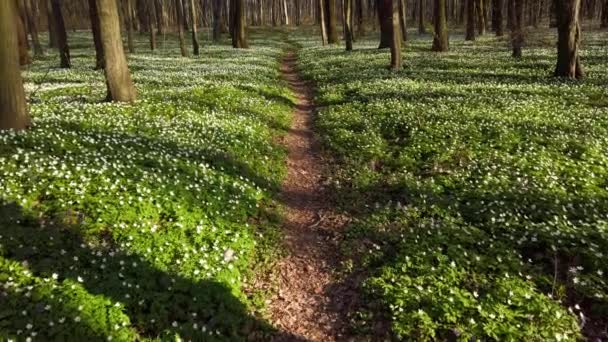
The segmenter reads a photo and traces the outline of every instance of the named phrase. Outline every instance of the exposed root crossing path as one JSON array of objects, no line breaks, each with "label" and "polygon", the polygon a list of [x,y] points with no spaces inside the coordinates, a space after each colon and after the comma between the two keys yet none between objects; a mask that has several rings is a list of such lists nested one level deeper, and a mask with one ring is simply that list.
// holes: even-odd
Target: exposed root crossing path
[{"label": "exposed root crossing path", "polygon": [[[312,98],[312,92],[308,84],[301,79],[296,69],[296,54],[290,51],[284,59],[281,68],[282,75],[298,98],[293,117],[292,126],[284,140],[284,144],[288,150],[288,175],[283,185],[280,198],[285,207],[284,230],[285,237],[284,242],[289,255],[278,263],[278,292],[270,305],[271,318],[275,325],[284,333],[291,335],[290,341],[296,336],[303,341],[342,341],[348,339],[343,335],[344,319],[341,313],[344,303],[340,303],[334,276],[335,266],[339,259],[336,240],[340,230],[345,225],[345,219],[333,211],[323,184],[324,161],[319,155],[318,145],[312,130],[312,116],[315,109]],[[276,337],[275,341],[287,340],[285,337]]]}]

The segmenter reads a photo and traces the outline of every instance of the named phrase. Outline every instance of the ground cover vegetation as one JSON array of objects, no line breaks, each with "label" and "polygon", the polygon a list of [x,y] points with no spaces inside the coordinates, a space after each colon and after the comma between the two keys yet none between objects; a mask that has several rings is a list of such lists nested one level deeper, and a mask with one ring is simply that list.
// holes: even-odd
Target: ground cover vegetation
[{"label": "ground cover vegetation", "polygon": [[[51,340],[98,338],[125,340],[164,337],[235,339],[265,325],[250,314],[253,307],[242,291],[255,260],[275,252],[269,245],[275,242],[277,233],[270,229],[262,230],[255,220],[267,220],[262,210],[270,201],[283,176],[285,153],[275,140],[287,126],[291,94],[278,79],[278,60],[284,47],[280,34],[263,34],[252,36],[253,48],[236,52],[226,45],[207,47],[204,57],[181,59],[174,39],[167,41],[166,49],[129,56],[130,67],[140,98],[132,104],[106,103],[103,72],[93,70],[94,58],[90,53],[91,33],[77,33],[70,37],[72,67],[68,70],[52,68],[57,56],[51,53],[25,70],[23,74],[30,97],[31,128],[22,132],[4,131],[0,133],[0,170],[2,207],[0,241],[0,279],[3,293],[0,330],[5,338]],[[144,52],[145,37],[137,41],[137,48]]]},{"label": "ground cover vegetation", "polygon": [[320,48],[305,35],[294,38],[302,47],[300,69],[316,86],[320,110],[316,120],[319,137],[338,161],[332,182],[338,202],[357,219],[348,232],[342,249],[351,257],[345,269],[365,276],[361,289],[366,302],[353,318],[355,327],[365,333],[378,334],[378,322],[389,321],[392,335],[400,339],[517,340],[577,340],[581,335],[580,327],[601,327],[608,312],[608,287],[606,276],[608,237],[607,141],[606,52],[603,32],[586,33],[582,58],[590,76],[583,82],[571,82],[549,77],[554,64],[554,32],[541,29],[530,37],[525,56],[518,60],[511,57],[507,40],[491,36],[467,43],[460,34],[453,34],[450,52],[439,54],[430,51],[430,37],[410,34],[401,71],[396,73],[385,68],[388,52],[378,52],[375,36],[358,41],[359,49],[347,54],[339,48]]}]

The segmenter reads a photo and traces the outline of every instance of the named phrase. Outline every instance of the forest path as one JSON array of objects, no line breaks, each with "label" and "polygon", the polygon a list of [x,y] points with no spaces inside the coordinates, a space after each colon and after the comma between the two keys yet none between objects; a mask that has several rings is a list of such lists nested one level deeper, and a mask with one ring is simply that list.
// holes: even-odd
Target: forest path
[{"label": "forest path", "polygon": [[[340,296],[340,286],[336,285],[335,269],[339,261],[338,240],[341,229],[347,221],[344,217],[336,214],[327,195],[327,189],[323,186],[326,161],[320,156],[318,143],[313,132],[312,119],[315,109],[311,86],[301,79],[296,66],[297,56],[295,51],[291,51],[284,58],[281,65],[281,74],[297,98],[291,127],[284,139],[284,145],[288,150],[288,174],[282,186],[280,197],[285,209],[283,225],[284,233],[284,244],[288,255],[278,263],[278,292],[269,305],[272,322],[282,331],[296,336],[304,341],[341,341],[346,340],[343,332],[346,325],[343,312],[345,307],[340,299],[349,296]],[[286,338],[276,337],[274,341],[282,341]]]}]

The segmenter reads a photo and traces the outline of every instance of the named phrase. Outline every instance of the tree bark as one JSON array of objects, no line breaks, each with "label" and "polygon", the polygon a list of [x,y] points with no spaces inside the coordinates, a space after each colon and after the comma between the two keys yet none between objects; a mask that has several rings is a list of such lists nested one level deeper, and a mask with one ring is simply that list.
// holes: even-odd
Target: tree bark
[{"label": "tree bark", "polygon": [[28,26],[30,30],[30,34],[32,41],[34,49],[34,55],[37,57],[43,56],[44,52],[42,46],[39,39],[38,24],[35,14],[33,9],[31,0],[25,0],[23,1]]},{"label": "tree bark", "polygon": [[393,36],[392,9],[392,0],[379,0],[377,4],[378,15],[380,28],[380,42],[379,49],[387,48],[391,48],[391,41]]},{"label": "tree bark", "polygon": [[504,0],[494,0],[493,7],[493,19],[494,23],[493,24],[496,36],[500,37],[504,35],[503,14]]},{"label": "tree bark", "polygon": [[158,33],[159,35],[163,35],[165,31],[165,19],[166,17],[165,12],[165,8],[163,4],[162,0],[145,0],[148,1],[153,1],[155,9],[156,15]]},{"label": "tree bark", "polygon": [[57,41],[59,50],[60,58],[60,68],[70,68],[71,66],[69,46],[67,40],[67,35],[65,25],[61,8],[60,0],[51,0],[52,10],[53,16],[53,20],[57,35]]},{"label": "tree bark", "polygon": [[328,44],[338,44],[337,20],[336,5],[336,0],[325,0],[326,9],[325,13],[327,22],[326,23],[327,32],[328,36]]},{"label": "tree bark", "polygon": [[401,56],[401,46],[402,38],[400,37],[401,33],[399,26],[400,26],[400,19],[399,0],[389,0],[391,7],[391,11],[392,27],[390,48],[391,54],[391,68],[394,72],[400,70],[402,61]]},{"label": "tree bark", "polygon": [[2,81],[2,86],[0,86],[0,129],[7,129],[22,130],[26,128],[30,125],[30,120],[27,113],[25,95],[19,62],[18,38],[16,30],[17,26],[15,14],[17,10],[15,2],[5,0],[0,2],[0,37],[3,37],[0,41],[0,78]]},{"label": "tree bark", "polygon": [[603,0],[602,8],[601,23],[601,28],[608,28],[608,0]]},{"label": "tree bark", "polygon": [[564,77],[574,79],[580,79],[584,77],[584,72],[580,60],[579,52],[581,36],[580,15],[581,0],[562,0],[556,2],[556,12],[558,36],[557,52],[557,63],[554,75],[557,77]]},{"label": "tree bark", "polygon": [[190,0],[190,7],[192,26],[192,34],[193,54],[195,55],[199,55],[199,50],[200,48],[198,39],[197,28],[198,24],[197,19],[196,9],[195,5],[194,0]]},{"label": "tree bark", "polygon": [[432,46],[432,50],[438,52],[444,52],[449,50],[449,39],[447,27],[446,10],[446,0],[435,0],[434,13],[434,38]]},{"label": "tree bark", "polygon": [[343,18],[344,22],[344,33],[345,39],[346,51],[352,51],[353,47],[353,41],[352,18],[352,0],[344,0],[343,9],[344,14]]},{"label": "tree bark", "polygon": [[399,0],[400,20],[401,33],[401,37],[404,42],[408,40],[407,29],[407,0]]},{"label": "tree bark", "polygon": [[483,0],[476,0],[476,5],[477,25],[478,33],[480,36],[485,34],[486,25],[485,23],[484,4]]},{"label": "tree bark", "polygon": [[244,4],[244,0],[232,0],[231,7],[230,9],[232,13],[232,44],[233,48],[248,48],[248,43],[246,37],[246,20]]},{"label": "tree bark", "polygon": [[524,40],[523,25],[524,4],[524,0],[510,0],[509,6],[512,6],[513,14],[513,21],[511,30],[512,56],[515,58],[522,58],[522,48]]},{"label": "tree bark", "polygon": [[27,65],[32,63],[28,50],[28,41],[26,29],[23,17],[20,12],[19,3],[20,0],[0,0],[3,1],[14,2],[14,6],[10,7],[14,10],[13,14],[15,17],[14,21],[16,22],[19,59],[20,66]]},{"label": "tree bark", "polygon": [[149,32],[150,47],[151,51],[155,51],[157,44],[156,31],[154,28],[154,23],[157,22],[156,6],[152,3],[147,0],[145,0],[145,10],[148,17],[147,21],[149,26],[148,28]]},{"label": "tree bark", "polygon": [[99,25],[99,16],[97,10],[96,0],[89,0],[89,13],[94,43],[96,54],[96,61],[95,70],[104,69],[104,56],[100,30]]},{"label": "tree bark", "polygon": [[47,0],[47,20],[49,36],[49,48],[58,48],[57,33],[56,24],[55,24],[53,16],[51,0]]},{"label": "tree bark", "polygon": [[426,12],[425,5],[425,1],[427,0],[419,0],[419,4],[418,10],[419,8],[418,25],[418,30],[420,34],[422,34],[426,33],[425,20],[425,10]]},{"label": "tree bark", "polygon": [[467,16],[466,35],[465,40],[472,41],[474,41],[476,37],[475,30],[475,19],[476,21],[475,12],[475,1],[477,0],[466,0],[467,4]]},{"label": "tree bark", "polygon": [[177,18],[178,34],[181,56],[184,57],[188,57],[188,52],[186,47],[184,31],[184,15],[183,11],[182,0],[175,0],[174,2],[176,10]]},{"label": "tree bark", "polygon": [[135,53],[133,25],[133,19],[131,10],[132,4],[132,0],[126,0],[125,19],[125,25],[127,29],[127,42],[129,53]]},{"label": "tree bark", "polygon": [[107,100],[111,101],[126,102],[134,102],[136,98],[136,91],[131,78],[123,46],[120,29],[120,22],[118,14],[118,9],[115,0],[97,0],[97,10],[99,18],[99,25],[105,63],[105,72],[107,88]]},{"label": "tree bark", "polygon": [[326,16],[326,8],[325,1],[327,0],[319,0],[319,5],[320,23],[321,29],[322,43],[324,46],[328,44],[327,21]]},{"label": "tree bark", "polygon": [[220,41],[221,37],[221,1],[223,0],[212,0],[213,14],[213,41],[217,43],[218,42]]}]

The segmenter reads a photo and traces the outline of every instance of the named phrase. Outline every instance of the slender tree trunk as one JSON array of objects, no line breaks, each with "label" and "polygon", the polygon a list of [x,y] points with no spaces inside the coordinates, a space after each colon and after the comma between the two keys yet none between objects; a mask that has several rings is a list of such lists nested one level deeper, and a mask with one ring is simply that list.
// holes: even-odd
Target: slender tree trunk
[{"label": "slender tree trunk", "polygon": [[221,37],[221,1],[223,0],[212,0],[213,10],[213,41],[216,42],[216,43],[220,41]]},{"label": "slender tree trunk", "polygon": [[418,30],[420,34],[422,34],[426,33],[425,20],[425,11],[426,13],[425,2],[427,0],[419,0],[419,5],[418,10],[419,8],[418,23]]},{"label": "slender tree trunk", "polygon": [[554,75],[557,77],[563,77],[575,79],[580,79],[584,77],[584,72],[580,60],[579,52],[581,36],[580,17],[581,0],[561,0],[556,3],[556,11],[558,34],[558,42],[557,46],[558,52],[557,63]]},{"label": "slender tree trunk", "polygon": [[69,68],[71,67],[69,46],[67,40],[67,35],[65,25],[61,8],[61,4],[60,0],[51,0],[54,25],[56,29],[58,46],[59,50],[60,58],[60,68]]},{"label": "slender tree trunk", "polygon": [[287,1],[285,0],[282,1],[283,12],[285,20],[285,25],[288,26],[290,25],[289,18],[289,14],[288,12]]},{"label": "slender tree trunk", "polygon": [[126,102],[134,102],[136,98],[136,91],[132,81],[123,47],[120,28],[120,23],[117,5],[115,0],[97,0],[97,9],[99,20],[99,26],[105,62],[105,72],[107,88],[107,100],[111,101]]},{"label": "slender tree trunk", "polygon": [[188,52],[186,47],[184,31],[184,20],[185,20],[183,11],[182,0],[175,0],[174,2],[176,10],[177,18],[178,34],[181,56],[184,57],[188,57]]},{"label": "slender tree trunk", "polygon": [[131,10],[132,4],[132,0],[126,0],[125,19],[125,25],[127,29],[127,42],[129,53],[135,53],[134,41],[133,22],[132,14]]},{"label": "slender tree trunk", "polygon": [[327,21],[326,16],[326,8],[325,1],[327,0],[319,0],[319,4],[320,22],[321,29],[322,43],[324,46],[328,44]]},{"label": "slender tree trunk", "polygon": [[166,17],[165,12],[165,8],[163,4],[162,0],[145,0],[148,1],[153,1],[154,3],[155,10],[156,14],[157,26],[158,31],[156,32],[160,35],[163,35],[165,31],[165,19]]},{"label": "slender tree trunk", "polygon": [[378,0],[378,8],[377,6],[380,29],[380,42],[379,49],[390,48],[393,35],[392,10],[392,0]]},{"label": "slender tree trunk", "polygon": [[399,0],[400,20],[401,34],[401,38],[402,38],[404,42],[408,40],[407,27],[407,0]]},{"label": "slender tree trunk", "polygon": [[357,33],[358,37],[361,37],[365,35],[364,9],[363,7],[364,3],[364,0],[358,0],[357,13]]},{"label": "slender tree trunk", "polygon": [[446,11],[446,0],[435,0],[434,13],[434,38],[432,46],[432,50],[438,52],[444,52],[449,50],[449,39],[447,26]]},{"label": "slender tree trunk", "polygon": [[476,0],[476,5],[477,25],[478,33],[480,36],[485,34],[485,30],[486,28],[484,10],[484,4],[483,0]]},{"label": "slender tree trunk", "polygon": [[602,8],[601,23],[601,28],[608,28],[608,0],[603,0]]},{"label": "slender tree trunk", "polygon": [[328,44],[337,44],[338,42],[337,21],[337,17],[336,0],[324,0],[326,7],[326,18],[327,22],[326,25],[328,36]]},{"label": "slender tree trunk", "polygon": [[514,16],[511,30],[512,56],[516,58],[522,58],[522,46],[524,41],[523,24],[524,0],[510,0],[509,6],[513,7]]},{"label": "slender tree trunk", "polygon": [[493,10],[493,16],[495,20],[495,28],[494,26],[496,36],[499,37],[503,36],[504,34],[503,16],[504,0],[494,0],[495,2]]},{"label": "slender tree trunk", "polygon": [[353,42],[352,19],[352,0],[344,0],[343,10],[344,14],[343,18],[344,22],[344,31],[345,39],[346,51],[352,51],[353,47]]},{"label": "slender tree trunk", "polygon": [[38,25],[32,4],[31,0],[24,0],[25,11],[27,20],[28,27],[30,28],[30,34],[32,41],[34,49],[34,55],[37,57],[43,56],[44,52],[42,46],[39,39]]},{"label": "slender tree trunk", "polygon": [[157,22],[156,6],[152,3],[146,0],[145,3],[145,10],[148,17],[147,21],[149,26],[148,28],[149,32],[150,46],[151,51],[155,51],[157,44],[156,31],[154,28],[154,23]]},{"label": "slender tree trunk", "polygon": [[402,61],[401,56],[401,45],[402,39],[400,36],[401,33],[400,28],[400,17],[399,0],[389,0],[391,7],[392,29],[390,48],[391,54],[391,68],[393,71],[397,71],[401,69],[401,65]]},{"label": "slender tree trunk", "polygon": [[465,40],[472,41],[474,41],[476,37],[475,30],[475,23],[476,17],[475,12],[475,1],[477,0],[466,0],[467,4],[467,16],[466,35]]},{"label": "slender tree trunk", "polygon": [[94,43],[96,54],[96,61],[95,70],[103,69],[105,60],[104,56],[100,30],[99,25],[99,16],[97,11],[97,7],[96,0],[89,0],[89,13]]},{"label": "slender tree trunk", "polygon": [[199,55],[199,44],[197,30],[197,24],[198,26],[196,10],[194,0],[190,0],[190,7],[192,26],[192,34],[193,54],[195,55]]},{"label": "slender tree trunk", "polygon": [[233,48],[248,48],[248,43],[246,37],[246,20],[244,4],[244,0],[232,0],[231,6],[230,10],[232,11],[232,44]]},{"label": "slender tree trunk", "polygon": [[28,41],[26,29],[25,24],[23,20],[23,16],[21,15],[19,0],[0,0],[3,1],[14,2],[13,10],[14,10],[13,14],[15,17],[16,26],[17,30],[17,36],[19,57],[19,61],[20,65],[27,65],[32,63],[28,50]]},{"label": "slender tree trunk", "polygon": [[27,128],[30,124],[30,120],[27,113],[25,95],[19,62],[19,53],[16,17],[16,2],[5,0],[0,2],[0,37],[3,37],[0,41],[0,79],[3,83],[0,87],[0,130],[8,129],[21,130]]},{"label": "slender tree trunk", "polygon": [[58,46],[56,23],[54,21],[54,16],[52,11],[52,7],[51,0],[47,0],[47,17],[49,37],[49,48],[57,48]]}]

